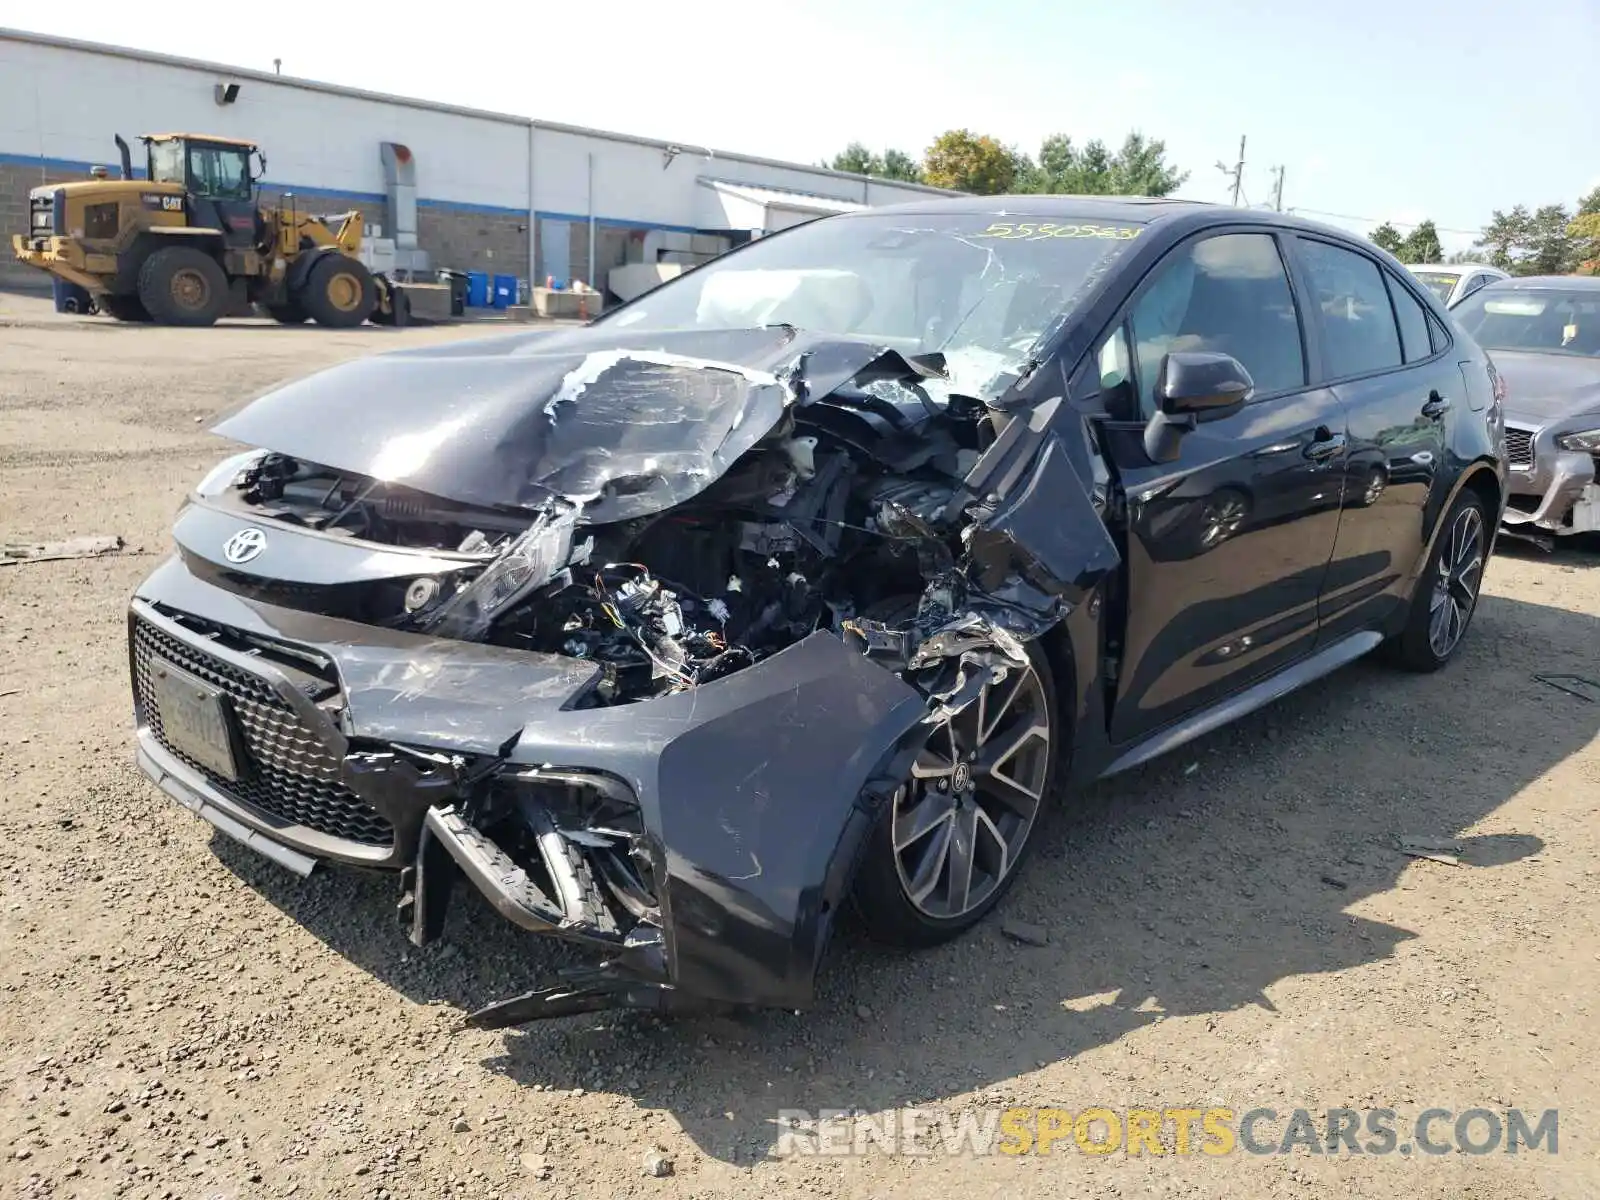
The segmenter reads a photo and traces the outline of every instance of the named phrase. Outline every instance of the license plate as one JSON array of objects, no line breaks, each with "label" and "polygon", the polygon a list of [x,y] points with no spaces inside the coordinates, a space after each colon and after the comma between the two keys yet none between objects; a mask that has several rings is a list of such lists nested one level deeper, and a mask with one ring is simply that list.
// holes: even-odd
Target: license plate
[{"label": "license plate", "polygon": [[203,680],[157,657],[151,663],[154,699],[160,718],[162,733],[172,749],[230,781],[239,779],[238,757],[226,695]]}]

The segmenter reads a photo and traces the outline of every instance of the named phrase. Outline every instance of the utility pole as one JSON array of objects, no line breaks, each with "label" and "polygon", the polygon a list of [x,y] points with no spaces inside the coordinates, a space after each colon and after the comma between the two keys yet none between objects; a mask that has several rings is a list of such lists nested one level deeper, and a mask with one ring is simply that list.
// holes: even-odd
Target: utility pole
[{"label": "utility pole", "polygon": [[1278,165],[1274,171],[1276,178],[1274,193],[1274,207],[1276,211],[1283,212],[1283,193],[1285,169],[1284,165]]},{"label": "utility pole", "polygon": [[1238,162],[1231,168],[1219,161],[1216,165],[1219,170],[1232,178],[1232,194],[1231,203],[1235,206],[1239,205],[1242,188],[1242,174],[1245,163],[1245,152],[1246,138],[1242,134],[1240,144]]}]

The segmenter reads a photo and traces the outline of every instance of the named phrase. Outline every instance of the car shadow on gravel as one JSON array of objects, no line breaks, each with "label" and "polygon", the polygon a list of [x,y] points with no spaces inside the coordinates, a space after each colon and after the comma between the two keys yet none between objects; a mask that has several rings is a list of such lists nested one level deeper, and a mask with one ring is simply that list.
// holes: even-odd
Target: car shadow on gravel
[{"label": "car shadow on gravel", "polygon": [[[1395,888],[1403,870],[1490,871],[1543,851],[1539,828],[1462,835],[1600,732],[1600,706],[1539,683],[1536,673],[1594,670],[1594,617],[1487,595],[1460,658],[1441,676],[1407,676],[1367,660],[1140,770],[1087,789],[1041,830],[1037,855],[1000,912],[962,940],[916,956],[883,951],[846,924],[832,949],[813,1010],[669,1021],[627,1012],[570,1018],[509,1031],[484,1066],[527,1086],[614,1094],[671,1115],[709,1157],[748,1165],[777,1146],[779,1110],[880,1109],[1012,1098],[1017,1076],[1091,1050],[1158,1021],[1207,1017],[1205,1036],[1227,1037],[1224,1014],[1253,1005],[1275,1010],[1269,989],[1292,976],[1337,972],[1381,962],[1416,934],[1405,926],[1403,890],[1382,898],[1392,922],[1350,911]],[[458,893],[445,941],[418,952],[394,921],[394,879],[334,871],[300,881],[218,837],[218,853],[233,870],[333,949],[413,1000],[466,1010],[520,991],[571,953],[556,943],[519,934],[467,888]],[[1458,866],[1418,859],[1398,849],[1402,838],[1457,842]],[[1002,917],[1046,927],[1048,946],[1021,945],[1004,936]]]}]

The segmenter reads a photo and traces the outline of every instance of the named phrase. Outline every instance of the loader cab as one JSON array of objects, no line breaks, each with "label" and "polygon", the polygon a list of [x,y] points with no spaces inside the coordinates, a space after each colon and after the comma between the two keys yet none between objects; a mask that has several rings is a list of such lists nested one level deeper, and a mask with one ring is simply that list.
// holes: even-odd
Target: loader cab
[{"label": "loader cab", "polygon": [[261,175],[251,169],[254,155],[264,170],[265,160],[253,143],[230,139],[183,134],[145,135],[148,177],[153,181],[183,184],[188,195],[189,221],[195,227],[220,229],[227,245],[244,247],[254,245],[261,239],[253,187]]}]

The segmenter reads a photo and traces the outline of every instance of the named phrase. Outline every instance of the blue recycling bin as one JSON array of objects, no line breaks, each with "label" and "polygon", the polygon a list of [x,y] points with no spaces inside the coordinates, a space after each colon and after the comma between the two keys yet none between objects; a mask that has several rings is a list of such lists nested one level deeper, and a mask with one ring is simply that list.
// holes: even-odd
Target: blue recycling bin
[{"label": "blue recycling bin", "polygon": [[487,273],[468,271],[467,276],[467,306],[481,308],[490,306],[491,301],[490,290],[490,277]]},{"label": "blue recycling bin", "polygon": [[517,299],[517,277],[508,275],[494,275],[492,304],[495,309],[505,309],[515,304]]},{"label": "blue recycling bin", "polygon": [[52,281],[54,308],[57,313],[68,313],[85,314],[89,312],[91,299],[90,295],[85,289],[58,276],[53,276]]}]

